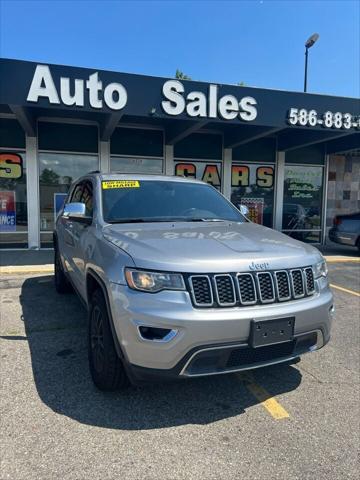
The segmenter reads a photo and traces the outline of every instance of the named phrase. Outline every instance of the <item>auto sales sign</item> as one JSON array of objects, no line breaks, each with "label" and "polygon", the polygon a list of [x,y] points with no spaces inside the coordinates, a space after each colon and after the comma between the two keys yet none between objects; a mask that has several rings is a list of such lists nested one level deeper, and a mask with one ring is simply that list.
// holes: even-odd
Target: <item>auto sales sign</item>
[{"label": "auto sales sign", "polygon": [[[27,95],[27,102],[36,103],[41,99],[46,99],[50,104],[79,107],[90,106],[90,108],[99,110],[105,107],[115,111],[121,111],[128,105],[128,92],[124,85],[118,82],[104,83],[98,72],[91,73],[87,78],[71,78],[61,75],[60,82],[56,82],[48,65],[37,65]],[[173,116],[185,115],[189,117],[208,118],[228,120],[233,120],[237,119],[244,122],[251,122],[257,118],[257,100],[251,96],[237,97],[233,95],[220,95],[218,84],[209,84],[206,92],[202,91],[185,91],[184,83],[177,80],[166,80],[162,86],[161,92],[162,96],[161,103],[161,109],[166,115]]]}]

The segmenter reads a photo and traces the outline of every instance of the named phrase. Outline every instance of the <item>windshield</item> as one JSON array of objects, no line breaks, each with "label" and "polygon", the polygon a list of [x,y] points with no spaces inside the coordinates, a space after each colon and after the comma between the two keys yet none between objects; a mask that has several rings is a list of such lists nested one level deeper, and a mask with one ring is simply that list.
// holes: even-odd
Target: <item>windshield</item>
[{"label": "windshield", "polygon": [[227,221],[242,222],[246,221],[239,211],[227,201],[211,186],[192,183],[169,181],[143,180],[126,181],[122,180],[102,181],[103,205],[103,216],[105,221],[109,223],[124,223],[174,221]]}]

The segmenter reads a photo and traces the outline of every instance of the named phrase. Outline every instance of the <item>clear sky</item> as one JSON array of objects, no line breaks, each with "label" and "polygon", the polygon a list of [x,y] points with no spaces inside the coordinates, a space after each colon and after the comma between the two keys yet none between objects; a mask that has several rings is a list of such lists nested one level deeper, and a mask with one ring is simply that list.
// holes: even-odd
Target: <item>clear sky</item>
[{"label": "clear sky", "polygon": [[321,38],[309,52],[308,92],[360,97],[360,0],[280,1],[263,0],[241,1],[189,1],[121,1],[95,0],[91,1],[51,0],[34,1],[0,0],[0,52],[2,57],[72,65],[168,77],[173,77],[177,67],[194,79],[222,83],[236,83],[242,81],[251,86],[301,91],[303,87],[304,59],[304,43],[312,33],[318,32]]}]

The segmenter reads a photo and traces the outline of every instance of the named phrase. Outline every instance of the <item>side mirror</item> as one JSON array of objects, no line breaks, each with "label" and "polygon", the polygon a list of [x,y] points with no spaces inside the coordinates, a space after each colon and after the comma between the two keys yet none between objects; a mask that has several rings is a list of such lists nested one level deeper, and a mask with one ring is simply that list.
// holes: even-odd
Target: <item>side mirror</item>
[{"label": "side mirror", "polygon": [[242,215],[246,217],[248,216],[249,212],[249,208],[245,205],[240,204],[239,207],[239,209]]},{"label": "side mirror", "polygon": [[78,202],[73,202],[75,203],[71,203],[65,204],[62,215],[63,217],[75,220],[84,223],[91,223],[92,219],[91,217],[86,216],[86,207],[84,203]]}]

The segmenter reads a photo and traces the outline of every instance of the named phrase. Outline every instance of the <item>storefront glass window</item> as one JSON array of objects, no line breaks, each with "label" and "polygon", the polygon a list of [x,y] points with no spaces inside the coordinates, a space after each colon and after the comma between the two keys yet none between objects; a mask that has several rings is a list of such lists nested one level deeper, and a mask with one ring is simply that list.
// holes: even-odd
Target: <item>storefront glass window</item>
[{"label": "storefront glass window", "polygon": [[41,240],[41,246],[50,246],[52,242],[52,232],[54,228],[54,223],[57,213],[62,206],[70,186],[72,182],[82,175],[99,168],[99,161],[97,155],[70,154],[68,153],[39,153],[39,160],[40,170],[39,174],[40,196],[40,218]]},{"label": "storefront glass window", "polygon": [[151,158],[131,157],[111,156],[110,162],[111,172],[117,172],[126,174],[129,173],[139,173],[158,174],[162,174],[163,170],[163,160],[160,158]]},{"label": "storefront glass window", "polygon": [[175,166],[175,175],[193,178],[203,181],[212,185],[219,190],[221,190],[221,169],[222,165],[221,162],[205,161],[199,161],[186,160],[182,161],[176,161]]},{"label": "storefront glass window", "polygon": [[269,165],[257,163],[257,164],[250,163],[248,164],[232,164],[231,202],[239,209],[243,206],[248,210],[247,217],[253,222],[267,226],[272,228],[273,220],[273,211],[274,189],[275,170],[273,165]]},{"label": "storefront glass window", "polygon": [[317,166],[285,165],[284,194],[283,215],[282,228],[284,232],[291,236],[300,240],[312,243],[320,242],[321,238],[321,221],[322,203],[323,181],[323,167]]},{"label": "storefront glass window", "polygon": [[28,225],[27,216],[27,198],[26,175],[26,160],[25,153],[13,151],[0,151],[0,248],[26,248],[28,243],[27,234]]}]

